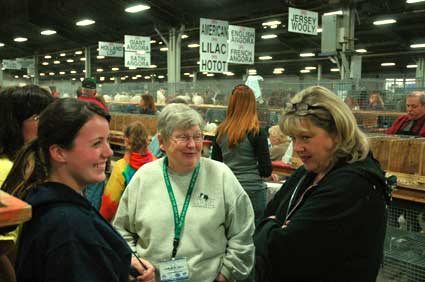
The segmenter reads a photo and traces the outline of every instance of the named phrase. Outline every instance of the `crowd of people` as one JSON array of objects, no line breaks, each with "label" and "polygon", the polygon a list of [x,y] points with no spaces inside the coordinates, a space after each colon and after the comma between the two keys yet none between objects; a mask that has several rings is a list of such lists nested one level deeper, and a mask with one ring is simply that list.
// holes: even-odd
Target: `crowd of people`
[{"label": "crowd of people", "polygon": [[[158,113],[150,95],[141,96],[140,113],[157,115],[157,132],[151,144],[145,126],[139,122],[128,124],[124,130],[125,153],[123,157],[115,162],[109,180],[106,173],[113,153],[109,144],[109,108],[96,94],[96,81],[90,77],[83,81],[78,98],[58,98],[39,86],[4,88],[0,93],[0,183],[1,189],[31,204],[33,213],[30,220],[17,227],[1,229],[0,246],[0,282],[43,281],[220,281],[354,281],[375,282],[383,257],[383,247],[387,221],[388,185],[383,171],[371,152],[366,135],[358,126],[351,107],[328,89],[320,86],[309,87],[292,96],[282,110],[279,124],[266,131],[260,124],[255,93],[246,85],[237,85],[230,93],[226,112],[213,137],[211,158],[202,157],[204,121],[202,115],[184,102],[171,101]],[[386,133],[425,136],[425,92],[415,91],[406,96],[407,113],[396,120]],[[289,148],[303,163],[285,182],[271,201],[267,203],[267,186],[264,180],[272,174],[272,160],[281,160]],[[370,110],[384,110],[384,105],[378,93],[370,94]]]}]

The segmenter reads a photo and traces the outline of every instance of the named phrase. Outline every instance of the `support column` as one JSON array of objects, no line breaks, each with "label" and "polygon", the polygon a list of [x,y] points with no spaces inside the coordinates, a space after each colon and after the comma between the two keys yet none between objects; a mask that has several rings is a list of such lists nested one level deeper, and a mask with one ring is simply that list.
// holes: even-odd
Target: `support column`
[{"label": "support column", "polygon": [[351,56],[354,51],[354,30],[355,24],[354,11],[353,7],[349,6],[343,9],[343,15],[341,25],[339,29],[339,40],[342,45],[342,51],[340,52],[341,64],[341,75],[344,80],[350,79],[351,61]]},{"label": "support column", "polygon": [[39,57],[40,56],[36,55],[34,57],[34,71],[33,84],[38,85],[39,85],[39,77],[40,79],[39,72]]},{"label": "support column", "polygon": [[91,60],[90,47],[86,47],[84,48],[85,56],[85,77],[91,77],[92,75],[92,69]]},{"label": "support column", "polygon": [[0,87],[3,87],[3,78],[4,80],[3,70],[1,66],[0,71]]},{"label": "support column", "polygon": [[321,81],[322,75],[322,66],[320,63],[317,67],[317,80],[320,81]]},{"label": "support column", "polygon": [[424,87],[425,85],[425,59],[424,57],[420,57],[417,62],[416,75],[416,87]]}]

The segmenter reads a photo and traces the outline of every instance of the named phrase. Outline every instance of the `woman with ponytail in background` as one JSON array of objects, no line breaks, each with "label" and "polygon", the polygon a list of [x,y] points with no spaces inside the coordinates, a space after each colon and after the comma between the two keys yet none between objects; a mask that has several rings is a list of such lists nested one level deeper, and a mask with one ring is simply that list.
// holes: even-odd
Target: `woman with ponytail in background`
[{"label": "woman with ponytail in background", "polygon": [[[25,200],[32,205],[33,215],[32,219],[24,224],[19,238],[17,259],[15,265],[16,274],[18,282],[67,281],[71,282],[84,281],[102,282],[106,281],[127,282],[129,278],[131,251],[127,244],[108,222],[104,220],[89,202],[82,195],[83,188],[89,184],[104,181],[106,160],[113,154],[108,144],[110,115],[97,105],[74,99],[61,99],[50,104],[40,116],[38,128],[38,138],[24,146],[15,159],[14,165],[3,186],[6,191]],[[146,261],[147,268],[142,275],[138,276],[139,281],[154,281],[154,268]]]}]

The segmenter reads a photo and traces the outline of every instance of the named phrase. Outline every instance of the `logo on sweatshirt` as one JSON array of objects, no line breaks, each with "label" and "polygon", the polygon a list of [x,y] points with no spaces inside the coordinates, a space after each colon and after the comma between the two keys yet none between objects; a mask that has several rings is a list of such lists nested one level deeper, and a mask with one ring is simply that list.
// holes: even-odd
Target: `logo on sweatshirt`
[{"label": "logo on sweatshirt", "polygon": [[195,196],[195,200],[193,203],[193,207],[206,208],[210,209],[215,208],[215,201],[210,195],[201,192],[196,198]]}]

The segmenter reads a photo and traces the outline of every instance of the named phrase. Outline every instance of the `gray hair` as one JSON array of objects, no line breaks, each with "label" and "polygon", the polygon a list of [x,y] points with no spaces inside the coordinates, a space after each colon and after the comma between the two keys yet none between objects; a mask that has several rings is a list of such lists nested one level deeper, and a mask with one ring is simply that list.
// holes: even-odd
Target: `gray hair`
[{"label": "gray hair", "polygon": [[337,143],[333,153],[333,164],[339,160],[343,159],[350,163],[363,160],[367,157],[369,150],[369,145],[367,137],[358,127],[355,117],[347,105],[329,89],[319,86],[313,86],[300,91],[291,101],[291,105],[295,106],[303,104],[308,105],[307,109],[303,113],[297,112],[297,108],[285,110],[282,115],[280,125],[282,132],[290,136],[293,136],[303,131],[301,124],[302,120],[310,122],[314,125],[321,128],[331,135],[334,135]]},{"label": "gray hair", "polygon": [[157,128],[162,137],[166,141],[168,141],[175,129],[188,129],[194,126],[199,126],[202,132],[204,127],[205,123],[203,119],[199,113],[185,104],[180,104],[172,103],[165,106],[159,115],[158,120]]},{"label": "gray hair", "polygon": [[421,105],[425,105],[425,91],[414,91],[410,92],[407,96],[406,99],[410,97],[419,97],[420,103]]}]

